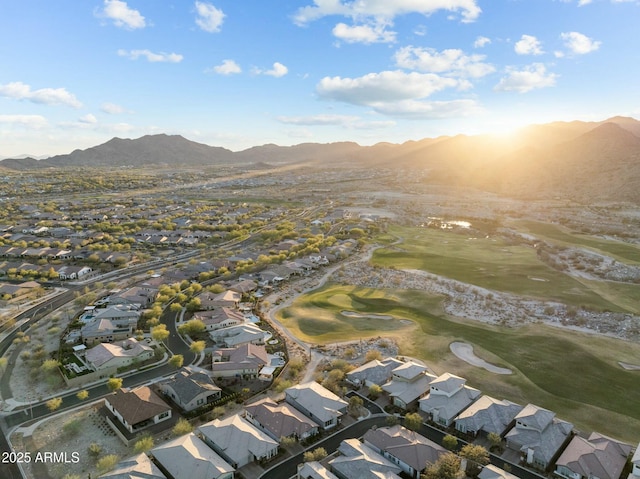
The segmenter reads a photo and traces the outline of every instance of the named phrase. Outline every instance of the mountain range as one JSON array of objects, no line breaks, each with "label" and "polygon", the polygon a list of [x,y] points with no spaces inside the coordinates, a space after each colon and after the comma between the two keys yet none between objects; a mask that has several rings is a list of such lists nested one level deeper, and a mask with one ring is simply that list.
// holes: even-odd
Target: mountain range
[{"label": "mountain range", "polygon": [[351,141],[327,144],[307,143],[291,146],[263,145],[236,152],[227,149],[194,142],[177,135],[150,135],[135,139],[114,138],[103,144],[83,150],[39,160],[32,158],[14,158],[0,161],[0,168],[23,171],[45,168],[88,167],[110,167],[162,165],[188,167],[233,164],[237,165],[276,164],[298,162],[317,162],[328,167],[339,163],[353,166],[413,169],[429,172],[426,181],[434,184],[471,187],[507,196],[526,199],[545,198],[565,198],[587,203],[607,201],[640,203],[640,121],[627,117],[615,117],[599,122],[558,122],[526,127],[508,136],[485,135],[441,137],[406,142],[402,144],[381,143],[371,146],[361,146]]}]

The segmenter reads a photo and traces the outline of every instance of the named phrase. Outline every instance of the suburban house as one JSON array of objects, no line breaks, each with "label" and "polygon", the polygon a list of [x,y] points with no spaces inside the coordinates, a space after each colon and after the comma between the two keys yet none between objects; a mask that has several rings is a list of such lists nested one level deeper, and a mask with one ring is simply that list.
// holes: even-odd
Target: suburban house
[{"label": "suburban house", "polygon": [[289,388],[285,390],[285,401],[293,406],[318,424],[325,430],[330,429],[338,425],[341,416],[345,414],[348,406],[347,402],[341,399],[336,395],[316,382],[312,381],[304,384],[300,384]]},{"label": "suburban house", "polygon": [[144,452],[120,462],[110,471],[98,477],[104,479],[169,479],[151,460]]},{"label": "suburban house", "polygon": [[342,441],[338,449],[340,455],[329,462],[332,472],[340,479],[378,479],[382,478],[387,479],[400,479],[401,468],[387,459],[365,444],[361,443],[358,439],[348,439]]},{"label": "suburban house", "polygon": [[80,279],[85,276],[89,274],[93,271],[91,267],[85,266],[70,266],[64,266],[58,269],[57,272],[61,280],[67,280]]},{"label": "suburban house", "polygon": [[529,404],[515,417],[516,425],[505,436],[507,448],[523,453],[525,462],[541,469],[546,469],[563,446],[570,439],[573,428],[572,424],[556,418],[554,412]]},{"label": "suburban house", "polygon": [[482,470],[478,475],[478,479],[518,479],[518,477],[499,468],[491,464],[487,464],[489,465],[484,466]]},{"label": "suburban house", "polygon": [[632,446],[594,432],[587,438],[575,435],[565,449],[556,462],[555,474],[568,479],[619,479],[631,452]]},{"label": "suburban house", "polygon": [[140,316],[140,312],[122,307],[112,306],[102,309],[96,308],[93,315],[81,329],[81,336],[83,340],[87,345],[97,343],[112,342],[129,338],[133,336]]},{"label": "suburban house", "polygon": [[369,430],[363,437],[363,442],[381,455],[400,467],[408,475],[414,479],[419,479],[421,471],[429,464],[434,464],[440,456],[446,453],[446,449],[421,435],[398,425],[391,427],[383,427]]},{"label": "suburban house", "polygon": [[198,437],[191,433],[170,441],[152,449],[150,453],[168,479],[233,479],[235,470],[229,464]]},{"label": "suburban house", "polygon": [[211,331],[240,325],[246,322],[246,319],[244,315],[236,310],[224,307],[202,311],[194,312],[193,318],[203,322],[207,331]]},{"label": "suburban house", "polygon": [[267,460],[277,456],[279,443],[273,439],[239,415],[234,415],[226,419],[222,420],[217,419],[200,426],[197,431],[203,440],[235,468],[239,468],[254,461]]},{"label": "suburban house", "polygon": [[142,362],[154,357],[154,351],[151,347],[139,342],[134,338],[129,338],[123,341],[114,343],[101,343],[86,351],[85,356],[86,363],[96,371],[101,371],[106,374],[115,373],[119,368]]},{"label": "suburban house", "polygon": [[277,403],[269,398],[265,398],[245,406],[245,418],[277,441],[284,437],[289,437],[302,440],[319,433],[319,425],[307,417],[288,403]]},{"label": "suburban house", "polygon": [[433,421],[445,426],[451,425],[455,417],[462,411],[471,405],[482,393],[477,389],[466,386],[466,379],[447,373],[446,373],[431,382],[430,387],[429,394],[424,398],[419,401],[420,406],[420,410],[425,412],[431,416]]},{"label": "suburban house", "polygon": [[323,466],[320,462],[316,461],[311,461],[307,462],[298,465],[298,471],[297,469],[296,479],[338,479],[336,475],[335,475]]},{"label": "suburban house", "polygon": [[257,345],[264,344],[266,337],[268,333],[264,331],[254,324],[243,324],[221,329],[217,329],[209,332],[211,339],[218,344],[221,344],[228,348],[231,347],[236,347],[245,344],[252,344]]},{"label": "suburban house", "polygon": [[347,381],[357,387],[363,386],[368,387],[375,385],[381,386],[391,380],[393,370],[404,364],[402,361],[390,357],[380,360],[374,359],[347,373],[346,378]]},{"label": "suburban house", "polygon": [[256,282],[252,280],[243,280],[236,282],[229,286],[229,290],[236,292],[242,294],[240,295],[248,294],[258,289],[258,287]]},{"label": "suburban house", "polygon": [[[242,294],[231,290],[228,290],[218,294],[212,298],[210,298],[208,304],[211,304],[210,309],[214,307],[225,307],[236,308],[240,302],[242,298]],[[202,305],[202,299],[201,302]]]},{"label": "suburban house", "polygon": [[117,304],[118,300],[120,299],[131,304],[136,304],[143,308],[148,308],[153,304],[158,295],[158,289],[140,286],[136,286],[113,295],[110,299],[110,304]]},{"label": "suburban house", "polygon": [[505,433],[512,425],[517,414],[522,411],[523,406],[511,402],[506,400],[498,400],[486,395],[482,396],[459,414],[455,419],[455,429],[463,433],[475,436],[481,433],[487,435],[490,433],[495,433],[502,437]]},{"label": "suburban house", "polygon": [[627,479],[640,479],[640,445],[639,443],[631,459],[632,470]]},{"label": "suburban house", "polygon": [[390,381],[382,385],[382,389],[389,395],[392,404],[403,409],[410,409],[415,407],[418,403],[418,399],[428,391],[430,383],[437,378],[435,375],[430,374],[425,366],[409,361],[393,369],[392,373],[392,377]]},{"label": "suburban house", "polygon": [[157,384],[161,391],[184,411],[191,411],[221,397],[221,389],[214,382],[205,370],[197,370],[191,367],[184,367],[170,378]]},{"label": "suburban house", "polygon": [[127,430],[131,433],[137,432],[144,428],[161,422],[170,419],[172,412],[170,407],[156,394],[149,387],[144,386],[133,389],[123,388],[105,397],[105,406]]},{"label": "suburban house", "polygon": [[236,348],[218,349],[212,353],[212,373],[214,377],[241,377],[249,379],[254,379],[258,377],[260,370],[270,362],[265,347],[251,344],[244,344]]}]

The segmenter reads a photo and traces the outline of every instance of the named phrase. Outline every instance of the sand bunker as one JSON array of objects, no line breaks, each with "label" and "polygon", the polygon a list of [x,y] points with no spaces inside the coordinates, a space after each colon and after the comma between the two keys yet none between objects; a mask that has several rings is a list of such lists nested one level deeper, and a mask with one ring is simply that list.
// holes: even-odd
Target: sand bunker
[{"label": "sand bunker", "polygon": [[389,320],[393,319],[393,317],[388,315],[372,314],[363,314],[351,311],[341,311],[341,314],[347,317],[358,318],[363,318],[378,319]]},{"label": "sand bunker", "polygon": [[483,368],[491,372],[498,374],[512,374],[512,370],[498,367],[487,362],[476,356],[473,352],[473,346],[467,343],[453,342],[450,346],[452,353],[464,361],[474,366]]},{"label": "sand bunker", "polygon": [[622,362],[618,362],[619,365],[626,370],[640,370],[640,365],[635,365],[627,363]]}]

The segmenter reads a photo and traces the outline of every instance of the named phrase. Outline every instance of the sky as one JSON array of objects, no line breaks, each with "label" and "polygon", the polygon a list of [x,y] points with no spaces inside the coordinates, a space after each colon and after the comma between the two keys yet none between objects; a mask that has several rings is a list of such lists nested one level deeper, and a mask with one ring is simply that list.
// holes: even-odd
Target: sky
[{"label": "sky", "polygon": [[398,143],[453,134],[504,133],[526,124],[577,120],[598,121],[617,115],[640,117],[640,0],[137,0],[19,0],[0,3],[0,158],[25,154],[48,156],[99,145],[114,137],[135,138],[148,134],[179,134],[191,140],[236,151],[269,143],[288,145],[310,142],[354,141],[364,145],[386,142]]}]

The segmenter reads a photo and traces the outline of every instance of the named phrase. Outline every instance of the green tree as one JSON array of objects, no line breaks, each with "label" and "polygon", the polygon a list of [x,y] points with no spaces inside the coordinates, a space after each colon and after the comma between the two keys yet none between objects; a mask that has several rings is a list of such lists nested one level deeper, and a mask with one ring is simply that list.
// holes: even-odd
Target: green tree
[{"label": "green tree", "polygon": [[181,310],[182,312],[182,304],[178,303],[179,302],[175,302],[171,304],[169,308],[169,311],[173,313],[179,313]]},{"label": "green tree", "polygon": [[369,396],[374,400],[378,398],[382,393],[383,392],[382,387],[376,384],[372,384],[369,388]]},{"label": "green tree", "polygon": [[57,372],[60,364],[57,360],[53,359],[48,359],[43,362],[41,366],[41,370],[46,373],[52,373]]},{"label": "green tree", "polygon": [[403,425],[406,429],[413,431],[418,431],[422,427],[423,421],[421,415],[418,413],[407,413],[404,418]]},{"label": "green tree", "polygon": [[136,454],[148,451],[153,448],[154,444],[153,436],[149,435],[144,435],[134,443],[134,451]]},{"label": "green tree", "polygon": [[354,417],[358,417],[362,410],[364,403],[363,399],[356,395],[354,395],[349,398],[348,409],[349,413]]},{"label": "green tree", "polygon": [[442,443],[443,447],[444,447],[449,450],[452,451],[456,449],[458,445],[458,440],[455,436],[451,435],[448,434],[443,437]]},{"label": "green tree", "polygon": [[459,451],[458,455],[463,458],[467,459],[467,464],[466,471],[469,476],[477,476],[480,472],[483,466],[489,463],[489,453],[486,448],[480,445],[467,444]]},{"label": "green tree", "polygon": [[172,356],[169,360],[169,364],[177,369],[183,366],[184,358],[182,354],[177,354]]},{"label": "green tree", "polygon": [[188,434],[194,430],[193,425],[189,421],[184,418],[180,418],[172,429],[172,434],[175,436],[180,436]]},{"label": "green tree", "polygon": [[52,412],[58,409],[59,409],[62,404],[62,398],[60,397],[54,397],[56,398],[52,398],[45,403],[46,407]]},{"label": "green tree", "polygon": [[428,464],[423,475],[421,475],[421,479],[460,479],[465,476],[462,470],[461,472],[461,458],[451,452],[441,455],[435,464]]},{"label": "green tree", "polygon": [[193,336],[200,334],[204,332],[206,328],[204,322],[198,319],[192,319],[179,326],[178,330],[180,334],[186,335]]},{"label": "green tree", "polygon": [[327,452],[324,448],[320,447],[310,451],[306,451],[303,455],[303,461],[306,462],[319,461],[323,459],[327,456]]},{"label": "green tree", "polygon": [[105,473],[111,470],[115,467],[119,460],[118,456],[114,454],[109,454],[111,455],[104,456],[98,460],[96,466],[98,470],[101,474]]},{"label": "green tree", "polygon": [[199,354],[204,350],[206,345],[205,341],[193,341],[190,346],[190,351],[195,354]]},{"label": "green tree", "polygon": [[492,432],[487,435],[487,439],[488,439],[492,449],[500,447],[502,443],[502,439],[499,434],[495,433],[496,432]]},{"label": "green tree", "polygon": [[121,388],[123,383],[123,382],[122,378],[117,378],[113,377],[115,378],[109,378],[107,382],[107,386],[109,390],[113,392]]},{"label": "green tree", "polygon": [[152,327],[150,331],[152,339],[158,342],[163,342],[169,337],[170,333],[167,329],[166,324],[159,324],[159,325]]}]

